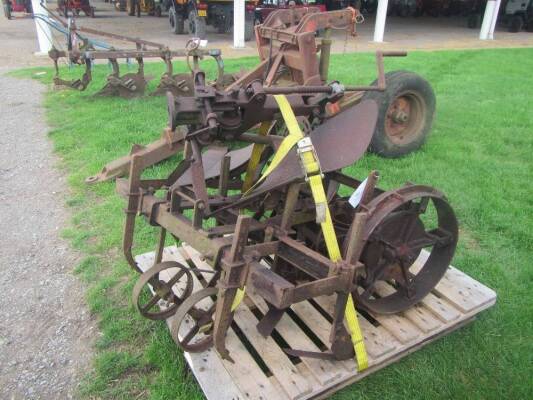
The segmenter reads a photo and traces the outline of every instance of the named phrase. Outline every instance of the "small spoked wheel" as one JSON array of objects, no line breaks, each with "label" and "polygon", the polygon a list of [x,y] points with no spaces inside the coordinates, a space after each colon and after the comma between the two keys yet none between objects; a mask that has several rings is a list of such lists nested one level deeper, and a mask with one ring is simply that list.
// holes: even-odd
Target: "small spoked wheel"
[{"label": "small spoked wheel", "polygon": [[172,323],[171,332],[173,339],[177,345],[185,351],[190,352],[201,352],[206,350],[213,345],[213,339],[214,317],[216,305],[216,296],[219,290],[215,287],[211,287],[200,290],[189,297],[179,306]]},{"label": "small spoked wheel", "polygon": [[164,320],[175,314],[178,307],[185,299],[191,295],[193,288],[193,279],[189,270],[184,266],[176,262],[170,261],[166,261],[155,265],[141,275],[133,290],[133,302],[140,314],[149,319],[156,320]]},{"label": "small spoked wheel", "polygon": [[358,305],[370,311],[382,314],[398,313],[405,310],[422,300],[437,284],[445,273],[454,254],[458,237],[458,228],[456,219],[452,209],[445,199],[443,195],[433,189],[421,186],[407,186],[392,192],[387,192],[375,198],[369,203],[370,215],[366,223],[364,236],[367,240],[361,258],[365,266],[364,271],[358,276],[357,289],[354,293]]}]

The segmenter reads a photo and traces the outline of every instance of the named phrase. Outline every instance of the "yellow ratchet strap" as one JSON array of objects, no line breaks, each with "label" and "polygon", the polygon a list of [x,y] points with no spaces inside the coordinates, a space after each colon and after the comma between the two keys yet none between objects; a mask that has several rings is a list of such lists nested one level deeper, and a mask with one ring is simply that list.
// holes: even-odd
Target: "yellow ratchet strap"
[{"label": "yellow ratchet strap", "polygon": [[[253,146],[252,152],[247,168],[245,177],[244,182],[242,186],[242,192],[245,192],[252,187],[254,176],[255,178],[255,173],[265,146],[264,144],[256,143]],[[270,121],[266,121],[261,123],[259,130],[259,135],[264,136],[268,134],[269,129],[271,125]]]},{"label": "yellow ratchet strap", "polygon": [[[281,111],[289,132],[288,136],[282,143],[280,148],[276,154],[274,160],[287,141],[284,149],[285,153],[278,157],[282,159],[296,143],[298,146],[298,152],[307,176],[316,207],[317,218],[317,222],[320,222],[321,227],[330,259],[334,262],[339,262],[342,258],[327,202],[327,198],[322,181],[322,176],[319,162],[309,137],[304,137],[293,112],[287,99],[284,95],[274,95],[275,98]],[[349,294],[345,312],[345,317],[349,328],[358,366],[360,372],[368,367],[368,360],[362,333],[359,325],[355,308],[355,304],[351,294]],[[277,159],[277,164],[272,167],[274,161],[270,165],[269,169],[272,170],[281,161]],[[262,177],[264,179],[268,172],[268,169]]]},{"label": "yellow ratchet strap", "polygon": [[235,310],[239,305],[242,301],[244,297],[245,293],[245,287],[243,287],[243,289],[238,288],[233,302],[231,308],[231,312],[235,311]]},{"label": "yellow ratchet strap", "polygon": [[[277,102],[289,132],[288,136],[284,139],[266,170],[259,180],[252,186],[243,186],[243,196],[249,193],[263,181],[280,163],[294,146],[298,145],[298,153],[313,195],[316,208],[317,220],[321,225],[321,227],[330,259],[334,262],[339,262],[342,258],[327,202],[326,194],[323,186],[320,166],[310,138],[303,135],[287,98],[283,95],[275,95],[274,97]],[[358,321],[354,302],[351,294],[349,294],[345,311],[345,315],[354,348],[359,371],[365,370],[368,366],[368,360],[363,337]],[[237,290],[236,296],[230,310],[235,310],[243,299],[245,292],[245,288]],[[250,175],[247,170],[246,179]],[[253,150],[251,158],[255,156]]]}]

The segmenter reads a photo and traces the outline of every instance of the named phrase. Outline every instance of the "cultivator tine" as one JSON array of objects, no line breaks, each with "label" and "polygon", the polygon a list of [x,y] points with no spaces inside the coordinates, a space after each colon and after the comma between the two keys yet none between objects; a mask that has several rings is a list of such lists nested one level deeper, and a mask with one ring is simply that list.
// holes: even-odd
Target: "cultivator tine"
[{"label": "cultivator tine", "polygon": [[193,92],[193,85],[191,73],[185,73],[173,74],[172,57],[167,53],[163,58],[166,65],[166,71],[161,77],[160,82],[155,90],[152,94],[153,96],[164,95],[168,92],[170,92],[175,96],[191,96]]},{"label": "cultivator tine", "polygon": [[144,65],[142,56],[135,59],[138,61],[138,71],[135,73],[130,73],[120,76],[120,69],[116,58],[110,58],[109,61],[112,65],[113,71],[107,78],[107,84],[96,94],[102,96],[119,96],[125,98],[130,98],[143,95],[147,84],[147,81],[144,75]]},{"label": "cultivator tine", "polygon": [[81,79],[70,80],[66,80],[59,77],[59,73],[58,60],[61,57],[67,57],[67,54],[63,51],[59,51],[53,47],[49,52],[49,57],[53,59],[55,73],[53,79],[55,89],[70,88],[81,91],[85,90],[88,85],[92,79],[91,68],[92,65],[90,60],[85,61],[86,68],[84,73]]},{"label": "cultivator tine", "polygon": [[243,258],[244,249],[247,245],[250,226],[252,217],[244,215],[239,215],[235,229],[231,247],[229,251],[222,261],[223,267],[223,273],[217,285],[218,289],[213,336],[214,346],[221,357],[231,362],[234,362],[229,353],[225,345],[226,334],[230,326],[233,319],[233,312],[238,305],[235,301],[237,293],[240,287],[244,285],[244,279],[246,275],[245,262]]}]

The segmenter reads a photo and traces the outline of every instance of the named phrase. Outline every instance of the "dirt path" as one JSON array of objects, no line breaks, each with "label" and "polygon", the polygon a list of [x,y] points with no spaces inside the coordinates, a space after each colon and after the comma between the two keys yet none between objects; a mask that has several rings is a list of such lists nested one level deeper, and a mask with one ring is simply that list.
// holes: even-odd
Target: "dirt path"
[{"label": "dirt path", "polygon": [[92,351],[92,341],[96,334],[95,323],[91,319],[85,305],[82,285],[71,273],[77,262],[77,256],[60,237],[61,230],[68,224],[69,216],[65,208],[66,183],[64,177],[54,168],[57,160],[53,157],[41,104],[44,87],[35,82],[4,77],[0,71],[0,211],[0,398],[12,400],[25,399],[68,399],[74,396],[81,376],[89,368]]}]

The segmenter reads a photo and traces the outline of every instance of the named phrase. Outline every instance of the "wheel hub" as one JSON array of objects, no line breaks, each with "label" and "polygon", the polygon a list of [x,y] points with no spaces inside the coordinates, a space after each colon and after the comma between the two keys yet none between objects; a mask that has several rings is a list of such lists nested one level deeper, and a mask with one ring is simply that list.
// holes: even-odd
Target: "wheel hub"
[{"label": "wheel hub", "polygon": [[418,94],[409,92],[398,96],[392,102],[387,110],[385,124],[385,132],[392,142],[400,145],[413,140],[422,132],[425,116],[425,108],[423,102]]}]

